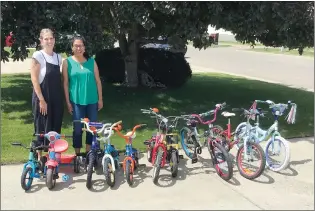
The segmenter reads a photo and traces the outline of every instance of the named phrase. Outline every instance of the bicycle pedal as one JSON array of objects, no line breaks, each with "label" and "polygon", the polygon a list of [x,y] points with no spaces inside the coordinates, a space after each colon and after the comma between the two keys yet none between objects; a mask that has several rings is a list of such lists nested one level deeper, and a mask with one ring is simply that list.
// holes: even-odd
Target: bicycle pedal
[{"label": "bicycle pedal", "polygon": [[59,179],[59,175],[55,175],[54,174],[53,179]]},{"label": "bicycle pedal", "polygon": [[198,158],[196,157],[197,158],[192,158],[192,164],[197,163],[198,162]]}]

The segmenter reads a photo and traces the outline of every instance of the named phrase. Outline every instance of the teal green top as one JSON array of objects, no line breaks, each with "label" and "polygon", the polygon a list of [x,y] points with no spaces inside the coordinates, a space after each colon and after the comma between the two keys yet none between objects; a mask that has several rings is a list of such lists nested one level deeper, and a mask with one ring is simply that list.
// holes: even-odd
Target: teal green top
[{"label": "teal green top", "polygon": [[83,105],[94,104],[98,102],[98,95],[97,86],[94,73],[94,61],[96,61],[92,58],[88,58],[90,59],[83,63],[82,64],[83,68],[81,70],[80,63],[72,59],[71,55],[70,57],[67,58],[68,66],[69,89],[69,93],[70,101],[71,101],[76,104]]}]

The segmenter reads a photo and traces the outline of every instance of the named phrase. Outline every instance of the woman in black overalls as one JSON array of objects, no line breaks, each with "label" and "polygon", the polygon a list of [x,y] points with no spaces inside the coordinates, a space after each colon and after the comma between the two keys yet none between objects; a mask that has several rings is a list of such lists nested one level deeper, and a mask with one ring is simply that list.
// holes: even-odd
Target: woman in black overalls
[{"label": "woman in black overalls", "polygon": [[[33,85],[32,106],[33,113],[34,119],[34,125],[35,133],[46,133],[50,131],[55,131],[61,134],[61,130],[63,115],[63,92],[62,88],[61,75],[58,54],[54,53],[53,49],[55,41],[52,31],[49,29],[42,29],[40,36],[41,44],[44,50],[34,52],[33,57],[31,73],[32,81]],[[46,73],[45,73],[41,83],[39,79],[41,74],[42,68],[45,63],[46,69]],[[38,144],[44,143],[44,145],[48,145],[48,141],[41,137],[37,137]],[[57,61],[57,65],[47,62],[47,58],[52,54],[51,58],[53,61]],[[40,150],[38,158],[40,161],[41,154]]]}]

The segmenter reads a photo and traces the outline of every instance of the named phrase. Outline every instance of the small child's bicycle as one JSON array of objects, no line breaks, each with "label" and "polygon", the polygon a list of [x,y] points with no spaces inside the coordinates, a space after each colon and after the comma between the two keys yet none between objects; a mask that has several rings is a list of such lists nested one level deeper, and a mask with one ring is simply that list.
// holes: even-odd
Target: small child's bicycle
[{"label": "small child's bicycle", "polygon": [[[84,124],[84,128],[82,128],[83,131],[90,132],[93,136],[91,149],[88,153],[87,151],[86,157],[87,171],[87,177],[86,186],[89,190],[92,186],[92,175],[94,171],[95,168],[99,167],[101,163],[100,160],[102,160],[104,164],[105,160],[103,160],[104,155],[104,151],[100,148],[99,140],[98,135],[104,133],[106,127],[110,127],[112,128],[117,125],[121,123],[121,121],[120,121],[116,123],[111,126],[111,124],[104,124],[100,122],[90,122],[88,118],[84,118],[80,120],[75,120],[75,122],[80,122]],[[113,146],[111,144],[111,151],[115,150]],[[112,167],[114,166],[114,162],[115,161],[111,160],[113,163]],[[110,185],[111,186],[113,185],[111,180]],[[105,147],[106,150],[106,144],[104,147]],[[104,176],[107,178],[107,175]],[[103,139],[104,141],[107,139]],[[106,158],[108,157],[110,156],[106,156]],[[96,129],[99,128],[101,129]],[[118,152],[117,155],[118,157]],[[108,167],[108,162],[107,165]]]},{"label": "small child's bicycle", "polygon": [[[252,120],[257,120],[253,126],[249,125],[248,126],[251,130],[256,143],[260,143],[267,140],[266,148],[265,146],[266,163],[270,170],[277,172],[285,169],[288,165],[290,161],[290,149],[287,139],[283,138],[278,130],[278,121],[279,117],[283,115],[286,110],[291,106],[291,108],[286,118],[289,125],[290,124],[294,124],[295,120],[297,105],[289,101],[285,104],[280,104],[282,103],[277,104],[272,101],[268,100],[264,101],[260,100],[255,100],[250,109],[255,110],[259,113],[261,113],[261,109],[257,108],[257,103],[261,103],[269,105],[269,107],[274,117],[274,123],[266,130],[261,129],[259,125],[259,116],[264,116],[260,115],[252,116]],[[269,157],[273,155],[280,155],[281,145],[285,151],[285,157],[283,161],[277,163]],[[248,123],[242,122],[237,126],[236,131],[240,131]],[[244,138],[246,134],[243,133],[240,137]]]},{"label": "small child's bicycle", "polygon": [[155,115],[152,117],[156,118],[157,128],[158,128],[158,132],[152,136],[149,140],[144,141],[144,143],[147,147],[147,156],[148,160],[153,166],[153,183],[156,184],[159,177],[160,169],[164,167],[168,162],[171,169],[171,174],[173,178],[177,177],[179,160],[184,156],[180,155],[178,150],[179,148],[178,134],[176,130],[176,126],[178,121],[181,117],[174,116],[170,116],[166,117],[162,116],[157,108],[150,108],[150,110],[142,109],[140,111],[145,114]]},{"label": "small child's bicycle", "polygon": [[129,132],[124,135],[120,132],[121,128],[121,126],[115,127],[114,129],[120,137],[121,136],[124,140],[125,138],[126,143],[125,150],[126,148],[125,157],[123,161],[123,167],[127,182],[130,185],[128,186],[132,186],[134,181],[133,179],[134,171],[135,170],[136,170],[139,165],[139,151],[132,147],[132,143],[135,137],[136,137],[136,132],[135,134],[136,129],[137,129],[147,125],[145,124],[139,124],[134,127],[132,131]]},{"label": "small child's bicycle", "polygon": [[[216,122],[217,112],[222,109],[226,106],[226,102],[221,104],[216,104],[215,109],[199,114],[182,115],[183,119],[187,121],[186,126],[181,129],[181,144],[184,151],[187,156],[192,159],[192,163],[196,163],[198,161],[197,154],[202,154],[202,147],[207,146],[210,155],[212,163],[217,173],[220,177],[226,181],[230,180],[233,175],[233,165],[227,150],[224,146],[224,144],[221,140],[217,138],[217,134],[221,131],[224,131],[218,126],[213,126],[212,122]],[[197,124],[208,125],[208,129],[201,135],[198,133]],[[214,116],[212,120],[204,121],[203,118],[210,115]],[[223,170],[219,165],[226,162],[227,168]],[[204,143],[202,144],[199,140],[204,137]]]},{"label": "small child's bicycle", "polygon": [[[24,163],[23,172],[21,178],[21,185],[24,190],[29,190],[32,184],[34,178],[40,178],[41,175],[39,173],[40,168],[44,169],[43,176],[46,180],[46,185],[50,190],[54,188],[56,184],[56,181],[59,177],[59,166],[61,162],[61,153],[65,152],[68,148],[68,142],[60,138],[72,137],[73,136],[62,135],[54,131],[51,131],[45,134],[35,134],[35,136],[40,136],[46,138],[50,142],[48,146],[43,146],[36,147],[36,141],[32,141],[31,147],[27,147],[19,143],[12,143],[12,145],[17,146],[21,146],[25,148],[30,149],[29,157],[29,161],[25,164]],[[42,165],[45,164],[45,167],[41,166],[37,160],[38,159],[36,151],[39,149],[48,149],[48,159],[46,162],[44,161]],[[25,182],[27,174],[29,174],[29,179],[27,183]],[[45,155],[43,156],[41,160],[45,160]],[[66,174],[63,179],[67,177]]]}]

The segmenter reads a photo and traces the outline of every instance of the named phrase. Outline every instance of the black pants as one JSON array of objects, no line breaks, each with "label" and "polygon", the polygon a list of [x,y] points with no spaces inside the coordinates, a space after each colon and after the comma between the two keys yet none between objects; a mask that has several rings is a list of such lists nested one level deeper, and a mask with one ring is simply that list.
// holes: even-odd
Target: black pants
[{"label": "black pants", "polygon": [[[61,133],[61,129],[63,116],[64,109],[63,105],[63,101],[50,101],[46,102],[47,104],[47,115],[43,116],[40,112],[39,100],[35,93],[33,93],[32,102],[34,121],[34,125],[35,133],[46,133],[50,131],[54,131],[58,133]],[[48,144],[48,140],[46,140],[42,137],[37,136],[38,145],[39,144],[43,144],[47,146]]]}]

